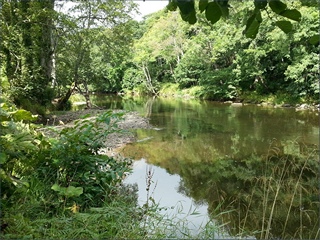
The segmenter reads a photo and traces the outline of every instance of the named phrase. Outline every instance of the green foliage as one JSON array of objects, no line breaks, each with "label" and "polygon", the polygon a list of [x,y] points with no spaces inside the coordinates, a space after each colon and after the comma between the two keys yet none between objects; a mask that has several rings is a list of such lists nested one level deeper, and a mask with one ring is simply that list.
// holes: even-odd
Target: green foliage
[{"label": "green foliage", "polygon": [[53,47],[52,35],[53,21],[55,18],[53,1],[12,1],[3,1],[0,14],[1,20],[1,32],[4,33],[1,43],[1,55],[3,58],[3,65],[5,74],[10,87],[8,92],[12,98],[14,98],[18,104],[23,102],[24,98],[42,105],[50,103],[52,99],[52,94],[48,94],[47,90],[52,76],[53,62],[52,63]]},{"label": "green foliage", "polygon": [[[316,64],[317,47],[310,42],[318,42],[317,31],[319,25],[316,8],[303,6],[299,3],[283,3],[279,1],[255,1],[254,9],[250,11],[252,2],[244,2],[228,1],[233,7],[233,13],[224,21],[217,21],[214,25],[206,19],[205,10],[212,9],[220,12],[222,17],[228,14],[220,7],[223,2],[215,1],[199,1],[201,11],[197,14],[198,22],[192,25],[184,24],[183,20],[177,18],[177,12],[160,12],[147,18],[143,24],[145,31],[144,35],[134,44],[132,65],[129,65],[124,75],[122,88],[131,90],[138,85],[147,92],[158,95],[159,86],[164,83],[179,83],[178,96],[180,91],[192,87],[199,87],[197,97],[215,100],[237,99],[244,92],[254,92],[266,96],[280,94],[299,96],[293,102],[300,100],[314,101],[318,96]],[[172,9],[178,8],[179,1],[170,1]],[[245,17],[249,18],[245,26],[238,20]],[[255,39],[252,40],[243,38],[243,31]],[[299,21],[299,25],[293,21]]]},{"label": "green foliage", "polygon": [[143,84],[143,80],[142,80],[144,76],[142,71],[133,67],[130,67],[125,70],[122,82],[122,89],[131,90],[133,90],[135,87]]},{"label": "green foliage", "polygon": [[226,68],[226,69],[216,71],[207,75],[203,75],[201,79],[200,83],[203,88],[199,94],[199,96],[205,99],[222,101],[226,100],[235,99],[238,95],[237,91],[238,85],[237,81],[234,80],[234,76],[230,68]]},{"label": "green foliage", "polygon": [[51,174],[51,180],[47,184],[51,185],[53,190],[66,197],[64,204],[71,204],[75,201],[84,208],[91,206],[100,206],[103,202],[107,201],[114,187],[121,183],[124,173],[129,171],[129,160],[116,160],[105,155],[99,154],[104,145],[104,141],[109,134],[117,131],[115,119],[120,117],[120,114],[115,115],[109,111],[93,119],[89,119],[85,118],[76,122],[74,127],[64,128],[59,134],[59,141],[51,139],[51,147],[49,151],[44,154],[51,157],[48,163],[50,167],[44,166],[39,169],[39,174],[45,170],[47,174]]},{"label": "green foliage", "polygon": [[[295,9],[288,9],[286,4],[278,0],[253,0],[254,9],[254,13],[247,19],[246,24],[246,28],[244,32],[246,37],[254,39],[257,35],[259,30],[260,25],[262,22],[261,11],[267,11],[268,7],[276,14],[295,21],[301,21],[301,14],[299,10]],[[205,16],[207,20],[214,24],[219,21],[221,17],[229,17],[229,8],[232,8],[231,3],[232,5],[233,1],[226,0],[222,1],[218,0],[211,1],[205,0],[198,0],[198,7],[201,12],[205,12]],[[171,11],[175,11],[177,7],[179,7],[181,18],[191,24],[195,24],[200,17],[195,15],[197,15],[195,8],[195,0],[186,1],[174,0],[170,0],[167,9]],[[278,27],[286,33],[292,32],[292,24],[288,21],[277,21],[276,24]]]},{"label": "green foliage", "polygon": [[1,99],[0,116],[0,160],[1,168],[0,172],[1,180],[1,197],[3,201],[1,201],[1,208],[14,202],[17,196],[23,195],[29,186],[27,176],[32,174],[37,167],[38,159],[35,157],[42,147],[42,135],[35,131],[35,127],[30,122],[38,118],[29,112],[24,110],[18,109],[12,104],[5,100]]},{"label": "green foliage", "polygon": [[133,33],[137,26],[130,15],[135,9],[135,4],[130,1],[100,1],[98,2],[82,2],[74,5],[70,10],[75,15],[69,14],[61,14],[61,24],[65,30],[60,30],[57,52],[57,58],[60,60],[57,63],[57,82],[66,98],[70,97],[69,93],[75,90],[86,97],[87,107],[90,107],[89,91],[108,92],[113,92],[120,91],[121,87],[121,81],[125,72],[126,60],[133,37]]},{"label": "green foliage", "polygon": [[[270,153],[266,156],[258,156],[252,155],[242,159],[231,159],[225,158],[217,160],[209,164],[183,163],[187,165],[181,173],[183,180],[181,189],[186,189],[183,193],[196,199],[206,199],[209,204],[209,212],[213,214],[212,217],[221,224],[228,223],[231,235],[243,237],[253,233],[256,238],[266,239],[271,237],[290,238],[316,238],[318,234],[316,226],[319,222],[318,211],[315,203],[318,190],[316,181],[317,171],[316,150],[311,150],[298,154],[293,154],[301,145],[297,143],[291,143],[283,149],[275,143],[270,146]],[[217,207],[220,212],[229,212],[219,216],[215,215]],[[273,228],[279,224],[282,224],[282,228]],[[203,170],[193,171],[186,169],[199,169]],[[288,226],[294,226],[292,230],[287,229]],[[199,186],[199,182],[207,184]],[[299,221],[295,218],[299,215]],[[296,231],[299,227],[302,231]]]},{"label": "green foliage", "polygon": [[[124,194],[129,193],[124,191],[123,195],[115,197],[107,204],[99,208],[91,208],[84,212],[75,212],[69,215],[49,216],[41,213],[36,216],[29,217],[21,211],[22,209],[15,209],[19,212],[13,212],[14,208],[10,214],[6,212],[3,216],[9,226],[5,229],[5,233],[1,231],[1,239],[19,239],[23,238],[42,239],[49,239],[53,238],[64,239],[83,239],[128,238],[143,238],[143,229],[139,226],[140,222],[139,223],[141,212],[135,205],[135,198]],[[74,205],[74,209],[76,209],[76,205]]]}]

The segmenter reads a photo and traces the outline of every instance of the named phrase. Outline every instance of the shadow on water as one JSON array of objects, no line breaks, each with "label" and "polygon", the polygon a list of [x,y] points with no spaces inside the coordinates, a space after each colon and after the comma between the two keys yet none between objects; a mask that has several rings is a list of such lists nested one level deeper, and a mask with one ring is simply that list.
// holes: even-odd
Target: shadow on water
[{"label": "shadow on water", "polygon": [[[320,237],[319,223],[319,118],[315,112],[297,112],[293,109],[278,109],[253,106],[234,107],[229,104],[218,103],[194,100],[146,99],[135,99],[121,100],[121,106],[126,110],[138,111],[141,115],[148,116],[151,124],[158,129],[149,130],[138,129],[135,133],[138,140],[149,139],[125,146],[122,150],[123,155],[137,159],[146,159],[146,162],[164,169],[168,175],[158,179],[166,186],[174,185],[176,193],[161,196],[167,201],[168,205],[175,205],[182,196],[200,206],[205,206],[208,216],[224,225],[231,236],[254,236],[259,239],[279,238],[284,239],[292,238],[315,239]],[[132,173],[144,177],[143,173]]]}]

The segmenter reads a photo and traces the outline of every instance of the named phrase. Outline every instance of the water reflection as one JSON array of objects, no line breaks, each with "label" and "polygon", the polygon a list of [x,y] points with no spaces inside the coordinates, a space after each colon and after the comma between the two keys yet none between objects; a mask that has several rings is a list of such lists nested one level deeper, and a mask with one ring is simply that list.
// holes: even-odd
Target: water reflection
[{"label": "water reflection", "polygon": [[[299,238],[314,239],[319,237],[319,153],[319,118],[316,113],[304,112],[297,112],[293,109],[276,109],[251,106],[235,107],[225,104],[193,100],[187,101],[182,100],[154,99],[148,101],[141,99],[137,101],[130,99],[121,102],[124,109],[139,111],[142,115],[150,117],[150,123],[159,130],[136,130],[137,139],[150,139],[125,146],[122,151],[124,155],[138,159],[145,159],[148,163],[161,167],[167,174],[159,178],[158,185],[163,181],[163,188],[174,186],[170,191],[176,191],[168,195],[166,191],[159,190],[157,199],[168,206],[175,205],[181,196],[195,203],[200,203],[208,206],[208,215],[224,223],[228,223],[228,229],[231,235],[254,235],[258,238]],[[141,178],[145,178],[145,168],[143,171],[135,174]]]},{"label": "water reflection", "polygon": [[[134,162],[133,172],[125,181],[126,184],[132,184],[136,183],[138,186],[138,201],[141,207],[146,203],[150,196],[155,203],[159,204],[159,208],[163,208],[162,213],[163,215],[172,216],[173,221],[185,221],[186,226],[195,236],[200,228],[204,226],[207,222],[209,220],[207,214],[207,205],[194,202],[193,199],[183,194],[178,190],[181,186],[179,183],[181,179],[179,175],[175,174],[170,174],[162,168],[150,165],[146,163],[145,159],[143,159]],[[151,186],[148,193],[146,189],[147,187],[146,180],[146,171],[151,168],[153,173]]]}]

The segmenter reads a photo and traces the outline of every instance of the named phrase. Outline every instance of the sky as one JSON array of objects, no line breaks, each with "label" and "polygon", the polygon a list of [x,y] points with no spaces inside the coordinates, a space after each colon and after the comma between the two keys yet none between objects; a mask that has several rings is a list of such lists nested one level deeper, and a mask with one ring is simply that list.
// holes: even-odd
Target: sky
[{"label": "sky", "polygon": [[144,0],[146,1],[139,0],[135,0],[133,1],[139,5],[139,10],[141,13],[141,15],[136,17],[136,20],[140,21],[141,19],[142,21],[142,17],[146,15],[157,11],[162,9],[167,5],[169,1],[167,0]]},{"label": "sky", "polygon": [[[140,0],[133,0],[134,2],[138,4],[140,13],[142,13],[138,16],[134,16],[137,21],[141,21],[143,17],[144,16],[149,14],[160,10],[164,8],[170,2],[167,0],[144,0],[146,1]],[[64,8],[59,11],[65,11],[75,3],[72,2],[67,2],[67,3]],[[57,6],[60,1],[56,1],[56,6]],[[64,2],[62,1],[61,1],[62,3]]]}]

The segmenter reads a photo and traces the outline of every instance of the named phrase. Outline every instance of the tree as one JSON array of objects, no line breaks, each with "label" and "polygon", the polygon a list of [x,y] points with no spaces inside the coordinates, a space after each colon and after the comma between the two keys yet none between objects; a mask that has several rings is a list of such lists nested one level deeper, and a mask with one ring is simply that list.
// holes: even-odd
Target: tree
[{"label": "tree", "polygon": [[53,55],[54,51],[52,38],[53,20],[55,18],[54,7],[54,0],[42,1],[39,0],[35,1],[28,0],[22,1],[15,0],[13,1],[1,1],[1,29],[2,33],[1,50],[1,54],[4,59],[4,69],[7,80],[10,86],[10,91],[15,101],[19,105],[24,105],[24,99],[46,105],[51,101],[52,94],[50,94],[49,84],[53,75]]},{"label": "tree", "polygon": [[[130,34],[126,36],[125,33],[130,33],[129,28],[126,28],[126,24],[132,17],[128,14],[135,9],[135,4],[130,1],[119,1],[114,0],[110,1],[89,1],[77,3],[70,11],[73,12],[73,16],[69,16],[65,15],[63,24],[64,32],[59,40],[60,44],[58,47],[57,58],[59,61],[57,68],[57,76],[60,80],[60,84],[65,86],[69,85],[68,89],[60,99],[57,108],[63,109],[72,93],[76,90],[85,96],[88,109],[92,106],[89,96],[89,85],[93,83],[95,79],[100,78],[108,80],[106,69],[112,71],[115,66],[110,67],[111,63],[110,59],[111,55],[117,55],[117,53],[124,55],[123,50],[128,42],[128,38],[130,38]],[[102,72],[98,74],[97,69],[105,68]],[[103,60],[98,64],[98,59]],[[121,44],[116,45],[116,41]]]},{"label": "tree", "polygon": [[174,77],[175,75],[174,70],[176,66],[180,61],[184,53],[184,49],[183,48],[187,40],[186,34],[189,27],[187,24],[180,20],[177,12],[169,13],[160,12],[158,16],[154,16],[154,22],[152,21],[148,29],[140,39],[135,42],[134,49],[134,55],[133,62],[144,75],[144,84],[148,92],[156,95],[158,83],[162,81],[174,81]]}]

